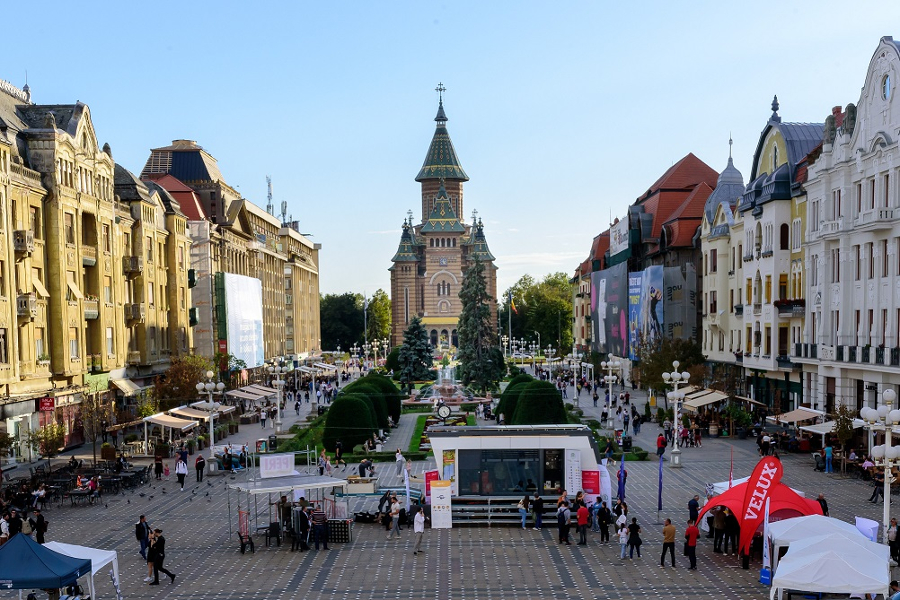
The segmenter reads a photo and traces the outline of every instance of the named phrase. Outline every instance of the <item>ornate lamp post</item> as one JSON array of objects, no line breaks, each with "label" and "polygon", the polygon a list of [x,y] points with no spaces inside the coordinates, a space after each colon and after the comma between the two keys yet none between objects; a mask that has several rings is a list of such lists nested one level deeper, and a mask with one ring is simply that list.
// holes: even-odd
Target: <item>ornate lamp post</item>
[{"label": "ornate lamp post", "polygon": [[545,349],[545,357],[548,370],[548,374],[552,372],[552,368],[551,361],[553,357],[555,352],[551,344],[547,344],[549,345]]},{"label": "ornate lamp post", "polygon": [[290,367],[275,366],[268,367],[269,376],[274,376],[274,380],[269,382],[277,388],[276,404],[276,412],[275,431],[277,435],[282,433],[281,405],[282,401],[283,389],[286,381],[281,377],[290,371]]},{"label": "ornate lamp post", "polygon": [[675,390],[667,394],[667,398],[675,404],[674,444],[671,456],[670,468],[681,468],[681,451],[678,445],[682,428],[681,409],[685,396],[684,392],[679,390],[679,386],[688,382],[690,375],[688,372],[678,372],[679,362],[673,360],[673,372],[669,373],[667,372],[662,374],[663,379],[667,384],[671,384]]},{"label": "ornate lamp post", "polygon": [[532,369],[535,374],[536,372],[536,356],[537,352],[540,348],[539,344],[531,342],[528,347],[530,351],[532,360]]},{"label": "ornate lamp post", "polygon": [[210,460],[214,459],[214,447],[215,443],[214,430],[214,420],[217,415],[214,409],[215,403],[212,394],[217,393],[221,394],[225,388],[225,384],[220,381],[215,383],[214,378],[214,374],[211,370],[206,372],[206,382],[198,382],[195,386],[199,393],[207,393],[209,402],[212,409],[209,416],[210,450]]},{"label": "ornate lamp post", "polygon": [[358,344],[355,343],[350,349],[351,355],[353,359],[357,364],[358,369],[359,348]]},{"label": "ornate lamp post", "polygon": [[370,350],[372,346],[369,342],[365,342],[363,345],[363,362],[367,364],[368,360],[369,350]]},{"label": "ornate lamp post", "polygon": [[897,397],[896,391],[889,388],[882,392],[883,404],[876,409],[865,407],[860,410],[860,417],[868,423],[867,428],[873,431],[884,431],[884,444],[872,447],[871,451],[875,464],[884,468],[884,484],[883,535],[884,543],[888,544],[888,530],[890,523],[890,496],[891,472],[892,468],[900,464],[900,446],[892,446],[892,429],[894,424],[900,423],[900,409],[891,409]]},{"label": "ornate lamp post", "polygon": [[384,360],[386,361],[386,360],[388,353],[389,343],[389,339],[385,337],[382,341],[382,347]]},{"label": "ornate lamp post", "polygon": [[607,375],[603,378],[607,384],[611,402],[614,395],[614,385],[618,379],[618,376],[613,373],[616,372],[621,368],[621,364],[618,360],[613,360],[613,356],[609,355],[609,360],[601,362],[601,368],[607,371]]},{"label": "ornate lamp post", "polygon": [[501,336],[501,341],[503,346],[504,352],[504,358],[507,358],[508,354],[508,349],[509,337],[505,334]]}]

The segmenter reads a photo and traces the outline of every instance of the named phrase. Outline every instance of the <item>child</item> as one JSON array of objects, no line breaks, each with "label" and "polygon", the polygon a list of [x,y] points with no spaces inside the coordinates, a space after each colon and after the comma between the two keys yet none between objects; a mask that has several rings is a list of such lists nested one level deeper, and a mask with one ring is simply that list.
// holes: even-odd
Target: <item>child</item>
[{"label": "child", "polygon": [[618,533],[618,537],[621,551],[620,556],[621,560],[626,558],[626,551],[628,544],[629,533],[624,521],[620,526]]},{"label": "child", "polygon": [[170,474],[170,470],[168,464],[164,464],[164,471],[165,481],[169,481]]}]

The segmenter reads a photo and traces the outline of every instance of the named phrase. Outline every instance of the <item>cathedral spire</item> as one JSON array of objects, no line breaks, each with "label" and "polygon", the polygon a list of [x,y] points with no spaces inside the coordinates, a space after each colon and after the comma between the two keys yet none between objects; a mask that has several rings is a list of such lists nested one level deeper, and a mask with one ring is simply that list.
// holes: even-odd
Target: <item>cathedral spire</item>
[{"label": "cathedral spire", "polygon": [[441,82],[435,90],[439,93],[439,105],[437,114],[435,118],[436,126],[435,132],[422,167],[415,179],[418,182],[443,179],[462,181],[468,181],[468,177],[461,166],[446,127],[447,118],[442,101],[442,94],[446,89]]}]

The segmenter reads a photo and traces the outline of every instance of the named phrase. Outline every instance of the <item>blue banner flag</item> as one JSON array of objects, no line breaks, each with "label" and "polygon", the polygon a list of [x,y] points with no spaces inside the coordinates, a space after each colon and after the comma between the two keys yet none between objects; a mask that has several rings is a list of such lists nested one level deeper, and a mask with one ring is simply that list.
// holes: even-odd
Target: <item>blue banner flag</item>
[{"label": "blue banner flag", "polygon": [[620,468],[618,474],[618,491],[617,495],[620,500],[624,501],[625,497],[625,490],[627,474],[624,463],[625,463],[625,454],[623,451],[622,455],[622,459],[620,463]]},{"label": "blue banner flag", "polygon": [[663,509],[662,495],[663,485],[663,458],[661,455],[659,458],[659,465],[658,488],[658,511],[662,511]]}]

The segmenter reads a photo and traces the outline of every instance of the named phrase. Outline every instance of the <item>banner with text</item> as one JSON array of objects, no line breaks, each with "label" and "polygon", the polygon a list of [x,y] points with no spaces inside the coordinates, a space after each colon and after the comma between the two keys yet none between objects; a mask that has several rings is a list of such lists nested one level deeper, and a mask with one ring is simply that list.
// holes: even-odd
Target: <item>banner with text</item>
[{"label": "banner with text", "polygon": [[268,478],[288,476],[300,474],[295,470],[294,463],[294,455],[289,453],[275,454],[259,455],[259,461],[260,477],[264,479]]},{"label": "banner with text", "polygon": [[574,497],[582,488],[581,449],[570,449],[565,449],[565,489],[570,496]]},{"label": "banner with text", "polygon": [[431,495],[432,499],[431,508],[431,518],[432,528],[437,529],[448,529],[452,528],[451,488],[451,482],[446,480],[436,480],[431,482]]}]

